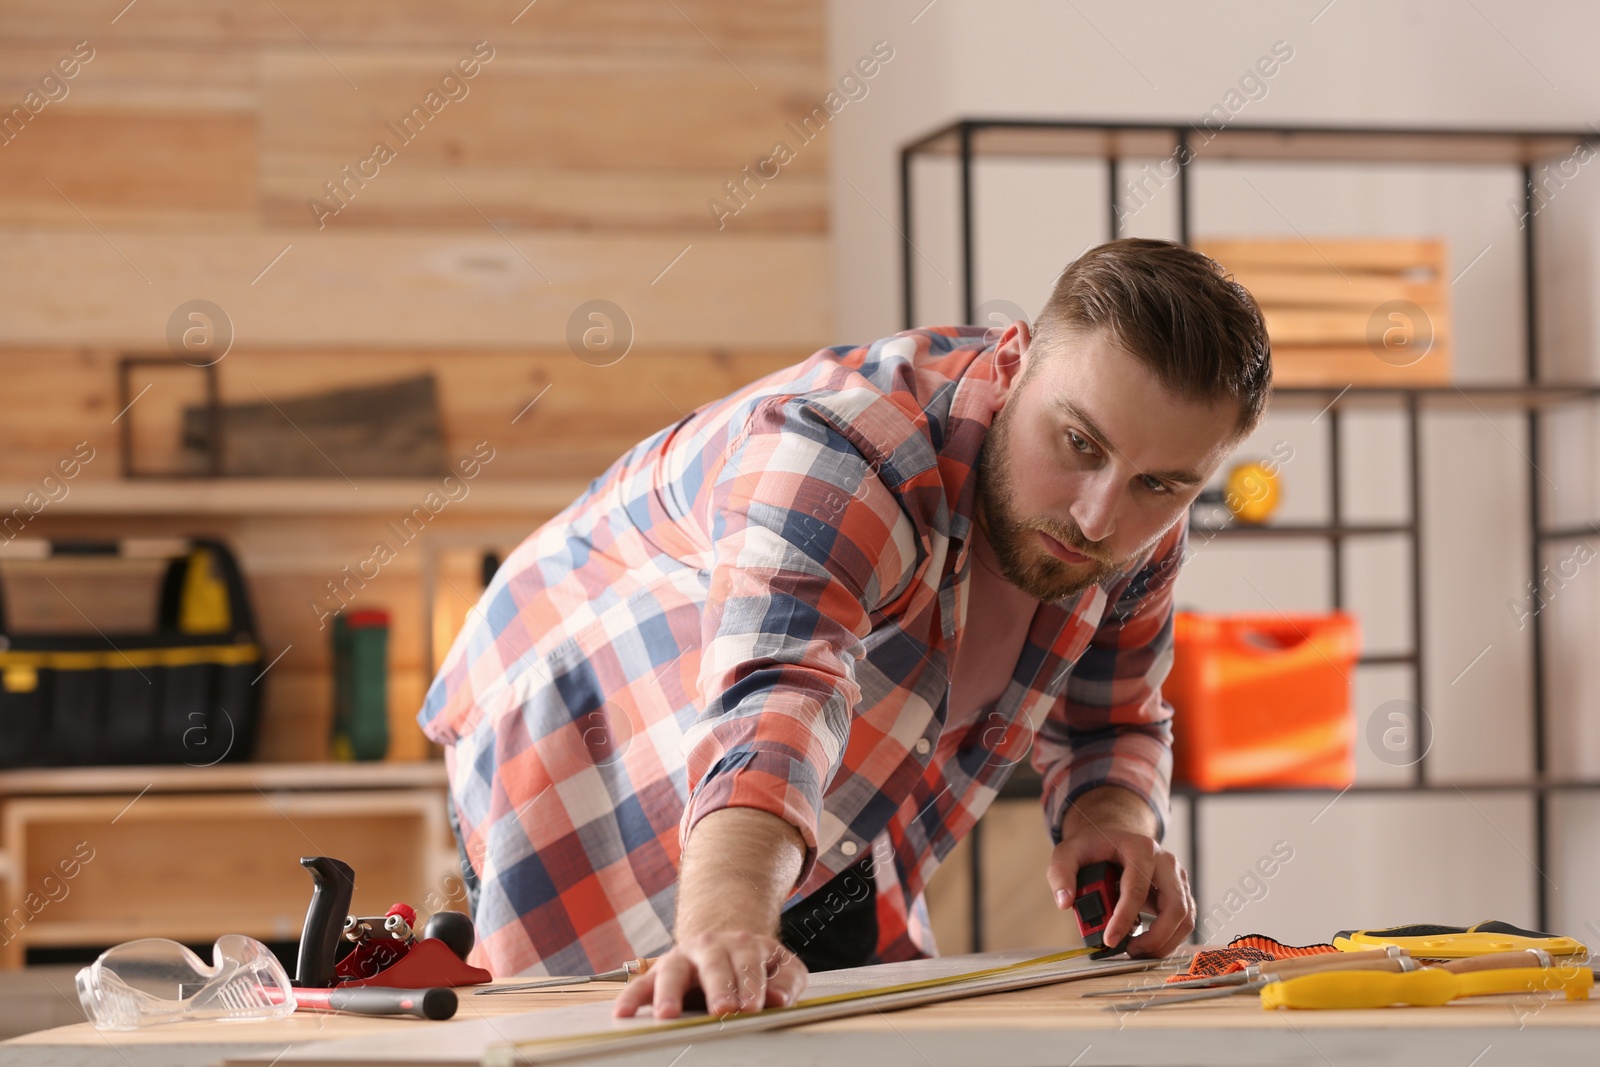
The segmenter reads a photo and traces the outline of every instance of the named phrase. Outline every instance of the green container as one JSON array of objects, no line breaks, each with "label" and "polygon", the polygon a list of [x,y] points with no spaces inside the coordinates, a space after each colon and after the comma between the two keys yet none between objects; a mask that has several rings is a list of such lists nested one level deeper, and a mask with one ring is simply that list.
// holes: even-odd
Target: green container
[{"label": "green container", "polygon": [[365,610],[339,614],[335,619],[332,634],[335,691],[331,749],[335,760],[382,760],[386,757],[389,741],[387,705],[387,654],[389,614],[382,610]]}]

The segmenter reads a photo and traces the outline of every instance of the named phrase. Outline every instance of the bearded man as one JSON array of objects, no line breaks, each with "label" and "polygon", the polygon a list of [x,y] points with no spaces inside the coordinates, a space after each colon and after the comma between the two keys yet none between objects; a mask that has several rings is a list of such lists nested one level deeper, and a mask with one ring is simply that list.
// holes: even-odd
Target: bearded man
[{"label": "bearded man", "polygon": [[499,974],[593,974],[642,955],[661,959],[620,993],[615,1012],[676,1016],[693,993],[714,1013],[794,1003],[810,971],[936,955],[922,889],[1024,757],[1042,774],[1044,826],[1055,846],[1043,878],[1058,907],[1068,908],[1080,866],[1111,859],[1125,869],[1106,943],[1134,932],[1142,908],[1155,918],[1127,947],[1132,956],[1168,955],[1192,932],[1196,916],[1185,870],[1160,844],[1169,810],[1172,710],[1160,694],[1172,657],[1173,586],[1184,558],[1189,504],[1264,414],[1271,381],[1269,344],[1258,303],[1209,258],[1172,242],[1128,238],[1091,249],[1063,270],[1034,325],[921,327],[861,345],[832,346],[700,408],[631,448],[505,560],[449,653],[418,718],[446,753],[456,830],[480,940],[473,959]]}]

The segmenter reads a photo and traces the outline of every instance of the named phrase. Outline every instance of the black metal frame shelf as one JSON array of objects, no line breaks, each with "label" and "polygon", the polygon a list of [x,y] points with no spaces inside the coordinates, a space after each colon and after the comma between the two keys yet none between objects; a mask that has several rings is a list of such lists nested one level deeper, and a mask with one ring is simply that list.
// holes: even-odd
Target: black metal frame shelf
[{"label": "black metal frame shelf", "polygon": [[[977,117],[953,122],[905,144],[900,150],[902,307],[905,329],[915,327],[914,160],[947,156],[956,162],[962,316],[969,324],[976,316],[974,165],[981,158],[1098,159],[1106,164],[1108,240],[1121,236],[1118,178],[1123,159],[1171,159],[1176,183],[1178,242],[1191,241],[1191,172],[1197,164],[1211,162],[1301,162],[1309,164],[1499,164],[1519,168],[1523,195],[1521,256],[1524,363],[1522,381],[1412,387],[1370,386],[1274,388],[1271,407],[1311,405],[1327,413],[1329,502],[1327,522],[1193,527],[1191,538],[1316,538],[1328,541],[1333,609],[1344,607],[1344,542],[1359,537],[1405,537],[1410,547],[1411,650],[1361,655],[1357,666],[1408,666],[1411,670],[1413,703],[1424,708],[1425,606],[1421,561],[1424,531],[1421,491],[1423,411],[1440,407],[1485,404],[1521,411],[1526,421],[1525,456],[1538,469],[1544,411],[1551,406],[1600,402],[1600,383],[1544,381],[1541,374],[1535,222],[1539,206],[1536,167],[1600,143],[1600,131],[1230,125],[1220,131],[1177,122],[1148,123]],[[1179,785],[1172,792],[1188,799],[1191,883],[1199,897],[1199,810],[1205,797],[1301,794],[1309,795],[1516,792],[1532,796],[1535,810],[1535,866],[1541,873],[1548,864],[1548,798],[1552,793],[1600,791],[1600,781],[1548,780],[1544,614],[1536,609],[1529,615],[1533,775],[1525,780],[1490,783],[1437,783],[1428,781],[1426,751],[1416,752],[1410,784],[1353,785],[1346,790],[1256,789],[1207,792]],[[1397,522],[1348,522],[1342,496],[1343,410],[1355,406],[1397,406],[1405,415],[1405,464],[1409,474],[1407,517]],[[1529,536],[1529,585],[1536,590],[1546,544],[1600,537],[1600,523],[1547,526],[1540,478],[1529,477],[1525,505]],[[983,949],[981,822],[973,827],[970,870],[972,950]],[[1039,796],[1038,776],[1019,772],[1000,794],[1006,797]],[[1536,872],[1537,923],[1546,929],[1551,909],[1546,878]]]}]

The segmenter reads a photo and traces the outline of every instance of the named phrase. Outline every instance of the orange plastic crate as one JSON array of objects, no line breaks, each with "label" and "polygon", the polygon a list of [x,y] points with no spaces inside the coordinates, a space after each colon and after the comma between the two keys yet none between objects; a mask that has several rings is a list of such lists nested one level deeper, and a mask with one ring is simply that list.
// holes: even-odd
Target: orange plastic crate
[{"label": "orange plastic crate", "polygon": [[1353,744],[1356,731],[1351,699],[1351,680],[1361,641],[1357,620],[1345,611],[1313,615],[1204,615],[1179,611],[1174,618],[1175,656],[1162,693],[1174,708],[1174,779],[1207,790],[1267,786],[1348,786],[1354,778]]}]

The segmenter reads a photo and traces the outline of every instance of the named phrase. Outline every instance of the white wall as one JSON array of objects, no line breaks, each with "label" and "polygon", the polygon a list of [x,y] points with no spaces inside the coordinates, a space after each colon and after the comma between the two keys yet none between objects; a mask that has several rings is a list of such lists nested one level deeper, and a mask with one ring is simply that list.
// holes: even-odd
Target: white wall
[{"label": "white wall", "polygon": [[[839,0],[830,6],[832,66],[842,74],[882,39],[895,55],[831,126],[839,342],[864,342],[900,328],[898,147],[955,118],[984,116],[1196,121],[1280,40],[1294,53],[1233,121],[1241,125],[1302,123],[1583,129],[1600,119],[1600,69],[1591,52],[1600,34],[1600,5],[1578,2],[1335,0],[1185,3],[1096,0]],[[1346,797],[1323,813],[1327,799],[1214,801],[1204,808],[1202,897],[1215,904],[1275,841],[1289,841],[1296,858],[1216,936],[1261,931],[1296,941],[1323,940],[1339,927],[1419,921],[1533,920],[1536,880],[1549,879],[1558,929],[1600,942],[1600,889],[1594,884],[1597,793],[1558,803],[1550,863],[1535,871],[1531,804],[1516,794],[1466,793],[1406,798]],[[1436,730],[1429,768],[1441,783],[1511,780],[1531,771],[1528,637],[1506,602],[1521,595],[1528,552],[1523,518],[1529,477],[1542,477],[1554,517],[1584,521],[1596,517],[1594,418],[1563,418],[1536,473],[1530,465],[1520,416],[1469,409],[1431,421],[1425,434],[1426,709]],[[1506,202],[1520,190],[1511,168],[1229,167],[1200,165],[1191,197],[1193,234],[1427,234],[1449,241],[1457,380],[1511,380],[1523,369],[1518,232]],[[1062,266],[1105,236],[1105,178],[1101,164],[982,163],[976,183],[978,301],[1006,298],[1035,315]],[[1600,620],[1600,562],[1559,592],[1548,608],[1550,767],[1557,776],[1600,778],[1600,658],[1591,654]],[[1600,183],[1585,170],[1541,214],[1549,373],[1568,378],[1595,374],[1595,237],[1600,234]],[[1179,584],[1184,605],[1218,611],[1321,610],[1329,605],[1323,549],[1215,543],[1193,561]],[[919,323],[959,319],[953,168],[932,162],[918,167]],[[1380,412],[1347,419],[1346,500],[1354,518],[1399,517],[1406,501],[1398,419]],[[1411,564],[1398,540],[1351,553],[1346,587],[1371,649],[1404,650],[1410,634],[1405,602]],[[1266,454],[1278,440],[1293,444],[1283,517],[1313,519],[1326,514],[1324,427],[1288,410],[1275,414],[1240,454]],[[1363,669],[1354,689],[1358,723],[1409,688],[1403,671]],[[1175,237],[1171,197],[1159,198],[1131,219],[1130,234]],[[1408,780],[1358,741],[1360,783]]]}]

